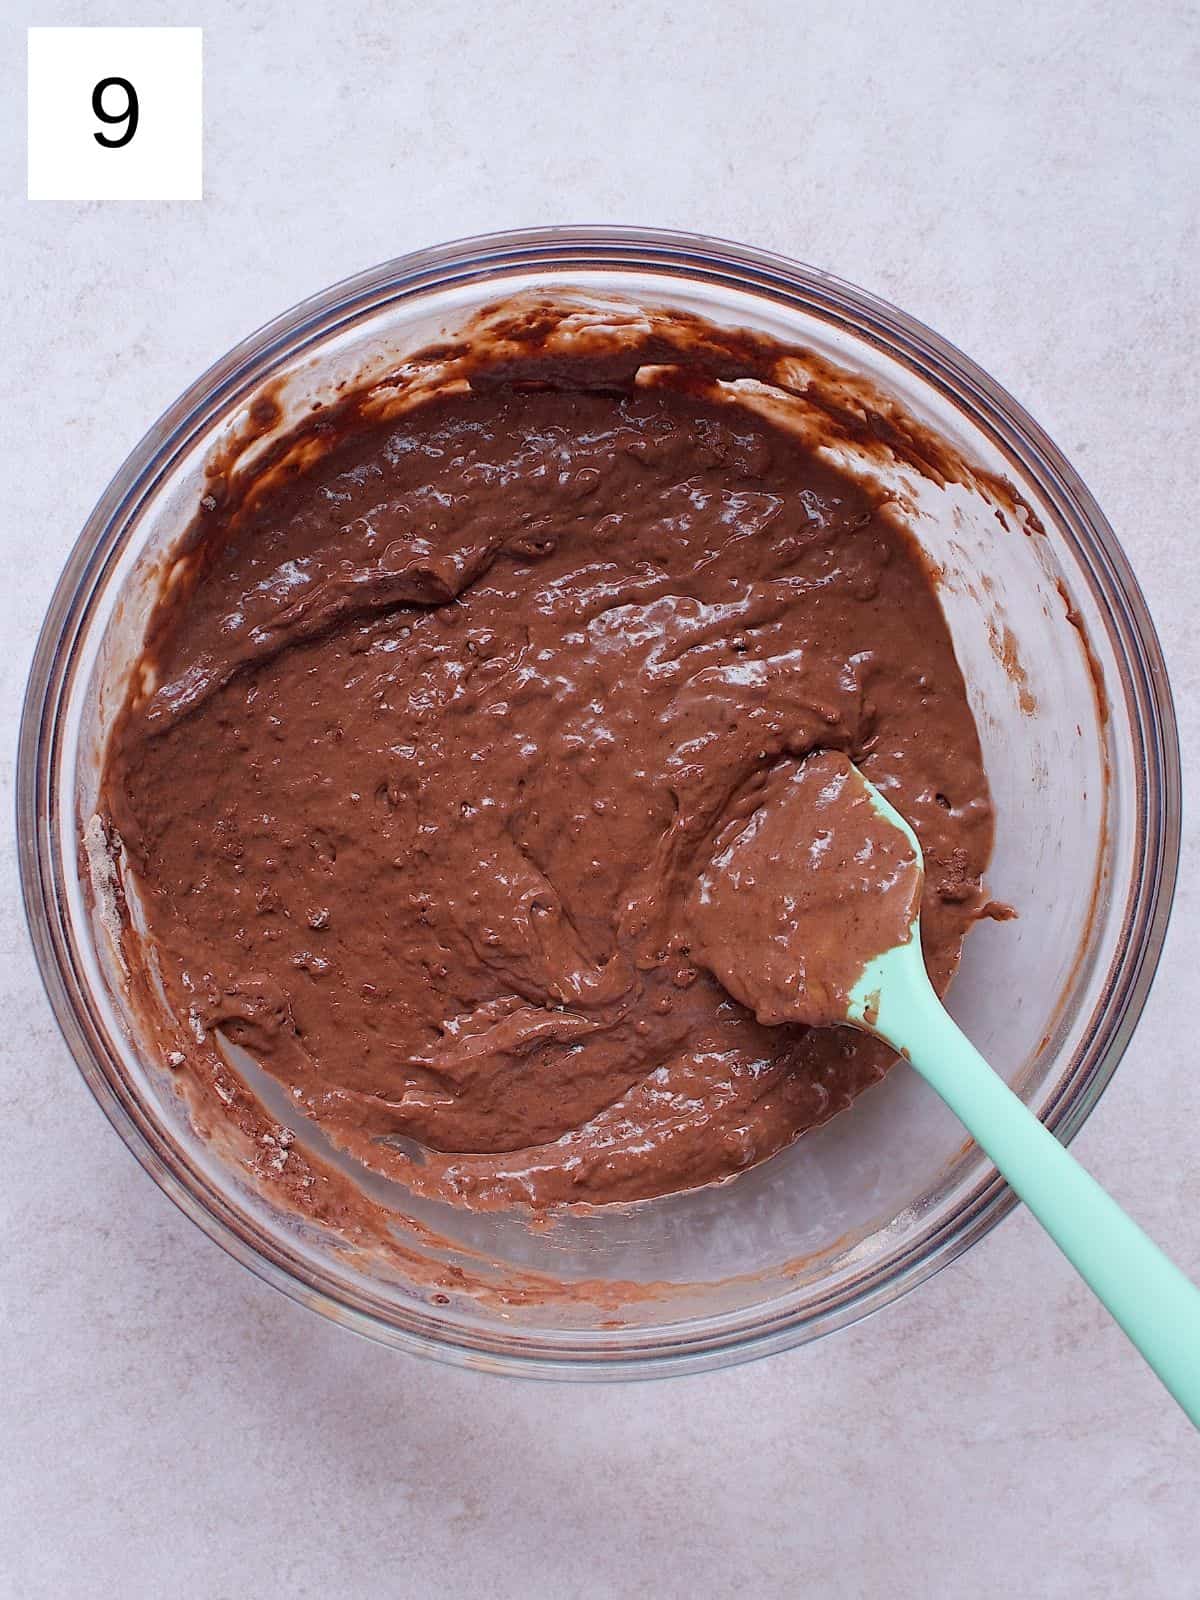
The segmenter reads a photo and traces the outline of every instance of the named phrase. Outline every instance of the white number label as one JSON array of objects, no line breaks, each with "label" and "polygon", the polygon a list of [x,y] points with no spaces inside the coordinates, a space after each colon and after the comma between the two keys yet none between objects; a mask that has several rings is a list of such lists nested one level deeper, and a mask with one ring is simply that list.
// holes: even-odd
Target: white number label
[{"label": "white number label", "polygon": [[28,33],[28,197],[35,200],[194,200],[202,198],[202,30],[198,28],[29,28]]}]

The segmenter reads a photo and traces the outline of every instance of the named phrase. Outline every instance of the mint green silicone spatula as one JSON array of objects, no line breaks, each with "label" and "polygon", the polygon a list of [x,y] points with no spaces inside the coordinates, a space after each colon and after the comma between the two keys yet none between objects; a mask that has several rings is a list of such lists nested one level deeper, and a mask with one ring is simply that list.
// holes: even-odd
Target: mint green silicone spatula
[{"label": "mint green silicone spatula", "polygon": [[[1200,1292],[1018,1099],[951,1020],[929,981],[922,953],[919,912],[924,870],[922,850],[910,825],[845,756],[821,755],[822,770],[806,779],[803,763],[788,779],[797,795],[806,781],[823,809],[791,812],[785,826],[760,809],[717,857],[697,897],[699,956],[734,995],[757,1011],[760,1021],[846,1022],[881,1038],[903,1055],[947,1103],[1121,1326],[1193,1422],[1200,1427]],[[866,961],[856,960],[872,927],[890,946]],[[798,887],[804,877],[817,888]]]}]

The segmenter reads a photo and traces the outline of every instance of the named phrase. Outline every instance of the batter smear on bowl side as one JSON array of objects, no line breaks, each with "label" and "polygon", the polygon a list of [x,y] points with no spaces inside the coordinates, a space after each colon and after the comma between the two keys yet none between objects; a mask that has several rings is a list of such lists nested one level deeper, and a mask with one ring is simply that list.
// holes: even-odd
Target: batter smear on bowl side
[{"label": "batter smear on bowl side", "polygon": [[931,978],[944,991],[980,904],[993,824],[979,742],[931,575],[914,541],[887,506],[794,433],[686,378],[649,384],[556,361],[436,395],[390,418],[342,408],[297,470],[267,474],[252,493],[207,504],[149,628],[144,664],[109,740],[102,811],[138,890],[169,1006],[206,1040],[217,1034],[247,1049],[340,1148],[420,1191],[476,1206],[634,1200],[731,1177],[849,1105],[891,1062],[883,1045],[851,1030],[762,1025],[701,965],[694,892],[720,838],[811,751],[844,751],[914,825],[928,863],[921,923]]}]

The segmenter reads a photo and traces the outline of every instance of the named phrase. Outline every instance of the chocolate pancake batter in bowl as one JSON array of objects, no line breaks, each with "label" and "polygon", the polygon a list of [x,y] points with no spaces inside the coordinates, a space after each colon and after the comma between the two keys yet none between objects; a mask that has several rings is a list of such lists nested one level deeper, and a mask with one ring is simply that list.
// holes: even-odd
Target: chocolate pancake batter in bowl
[{"label": "chocolate pancake batter in bowl", "polygon": [[[906,808],[934,865],[925,910],[930,964],[944,986],[975,908],[992,825],[978,741],[945,623],[920,551],[851,480],[737,404],[698,394],[690,368],[670,370],[681,386],[598,390],[586,361],[575,378],[560,356],[546,388],[532,355],[521,377],[364,426],[354,405],[308,470],[204,516],[153,626],[153,644],[113,743],[102,808],[138,878],[172,1006],[250,1049],[336,1142],[383,1171],[473,1203],[635,1200],[730,1176],[841,1109],[885,1068],[879,1044],[837,1031],[763,1028],[690,958],[689,892],[728,809],[758,791],[776,765],[822,747],[846,750]],[[420,1164],[387,1143],[398,1134],[423,1146]]]},{"label": "chocolate pancake batter in bowl", "polygon": [[[814,750],[844,751],[914,824],[929,864],[921,920],[930,974],[945,991],[964,952],[962,1016],[1000,1067],[1069,1132],[1099,1093],[1154,962],[1172,826],[1113,804],[1146,747],[1166,766],[1162,709],[1128,665],[1154,646],[1142,615],[1108,630],[1091,550],[1098,531],[1024,460],[1020,415],[987,414],[944,349],[904,350],[899,313],[886,346],[865,297],[747,253],[642,237],[558,234],[464,246],[348,284],[235,355],[169,418],[104,517],[111,560],[68,624],[89,646],[40,693],[59,696],[56,801],[39,815],[45,871],[75,874],[54,949],[81,949],[84,1067],[160,1179],[246,1260],[303,1298],[393,1342],[503,1367],[614,1372],[701,1364],[813,1335],[865,1311],[967,1244],[1005,1204],[995,1174],[879,1043],[846,1030],[763,1026],[705,969],[693,895],[716,840]],[[1158,863],[1149,880],[1128,863],[1132,826]],[[1132,952],[1115,943],[1131,913],[1142,932]],[[55,828],[84,847],[54,852]]]}]

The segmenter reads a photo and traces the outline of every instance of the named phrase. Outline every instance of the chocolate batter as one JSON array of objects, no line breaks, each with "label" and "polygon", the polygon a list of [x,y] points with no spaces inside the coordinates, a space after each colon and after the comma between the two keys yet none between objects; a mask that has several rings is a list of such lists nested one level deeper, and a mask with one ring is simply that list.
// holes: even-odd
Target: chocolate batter
[{"label": "chocolate batter", "polygon": [[277,473],[234,508],[214,499],[197,523],[149,632],[145,664],[110,741],[103,810],[139,886],[168,1001],[202,1042],[218,1034],[248,1049],[340,1147],[416,1189],[474,1205],[628,1201],[730,1177],[844,1108],[891,1063],[880,1043],[847,1030],[763,1025],[699,963],[707,930],[695,889],[725,828],[815,749],[848,753],[914,824],[928,863],[921,922],[931,977],[944,990],[978,905],[993,824],[976,731],[930,575],[914,543],[883,505],[790,434],[696,384],[574,386],[556,370],[550,387],[500,381],[430,399],[392,421],[349,423],[298,471]]},{"label": "chocolate batter", "polygon": [[701,873],[687,907],[695,957],[763,1024],[800,1022],[819,1027],[832,1027],[846,1017],[851,993],[870,962],[886,950],[908,942],[921,902],[922,866],[907,837],[878,811],[846,755],[822,750],[801,762],[781,761],[717,836],[713,858]]}]

